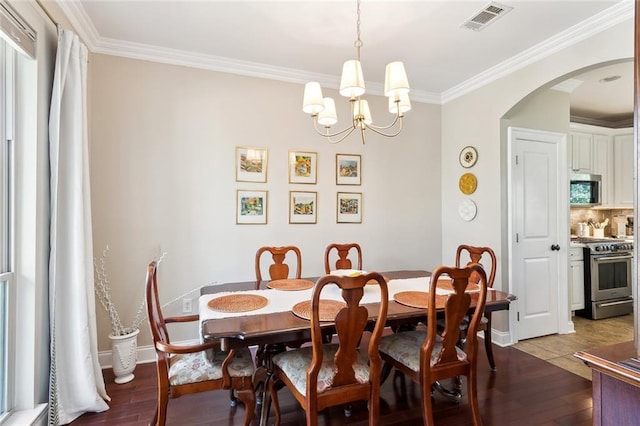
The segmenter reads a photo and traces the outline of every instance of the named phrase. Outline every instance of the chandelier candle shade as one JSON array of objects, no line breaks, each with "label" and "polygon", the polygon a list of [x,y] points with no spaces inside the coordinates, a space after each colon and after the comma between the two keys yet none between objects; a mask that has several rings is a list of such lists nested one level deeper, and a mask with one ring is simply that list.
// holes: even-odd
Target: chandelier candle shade
[{"label": "chandelier candle shade", "polygon": [[[346,61],[343,65],[339,95],[349,98],[352,120],[352,124],[343,130],[332,133],[330,127],[338,122],[334,98],[323,97],[321,87],[318,82],[310,82],[306,84],[303,99],[303,111],[311,115],[316,131],[332,143],[339,143],[356,130],[360,131],[363,144],[365,143],[365,130],[367,129],[386,137],[394,137],[401,133],[404,113],[411,109],[409,94],[410,89],[403,63],[398,61],[389,63],[386,67],[385,74],[384,95],[388,97],[389,112],[395,115],[394,119],[388,126],[374,126],[367,100],[360,98],[365,92],[365,84],[360,59],[360,51],[363,44],[360,38],[360,0],[357,0],[357,36],[355,44],[358,59]],[[320,130],[319,125],[324,127],[324,131]]]}]

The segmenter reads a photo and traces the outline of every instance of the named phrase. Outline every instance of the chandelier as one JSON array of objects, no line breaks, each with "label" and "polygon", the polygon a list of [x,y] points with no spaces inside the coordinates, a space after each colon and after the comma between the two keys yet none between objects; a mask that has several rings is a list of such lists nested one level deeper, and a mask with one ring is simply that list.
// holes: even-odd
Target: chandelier
[{"label": "chandelier", "polygon": [[[385,74],[384,95],[388,97],[389,112],[394,115],[393,121],[385,126],[374,126],[367,100],[361,98],[365,91],[365,85],[360,60],[360,52],[363,45],[360,36],[360,0],[357,0],[357,21],[356,25],[357,37],[354,45],[356,49],[356,59],[346,61],[343,66],[339,95],[349,98],[352,121],[351,125],[342,130],[332,133],[331,126],[337,123],[337,116],[334,99],[327,97],[323,98],[321,86],[318,82],[312,82],[306,83],[303,99],[303,111],[311,115],[317,133],[326,138],[331,143],[339,143],[356,130],[360,131],[363,145],[365,141],[365,130],[369,130],[386,137],[394,137],[401,133],[404,113],[410,110],[411,106],[408,94],[410,89],[403,63],[398,61],[389,63],[386,67]],[[323,131],[318,126],[324,126]]]}]

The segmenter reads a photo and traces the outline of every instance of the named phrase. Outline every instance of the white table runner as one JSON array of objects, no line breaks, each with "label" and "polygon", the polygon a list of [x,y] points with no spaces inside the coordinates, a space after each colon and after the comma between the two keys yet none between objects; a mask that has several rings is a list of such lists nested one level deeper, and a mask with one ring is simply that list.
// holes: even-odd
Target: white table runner
[{"label": "white table runner", "polygon": [[[285,291],[273,289],[239,291],[235,292],[223,292],[199,296],[199,307],[200,321],[253,315],[260,315],[290,311],[296,303],[311,299],[313,288],[305,290],[293,291]],[[214,311],[207,306],[209,300],[231,294],[252,294],[264,296],[268,299],[268,304],[264,307],[253,311],[234,313]],[[429,287],[430,277],[419,277],[406,279],[393,279],[388,282],[389,300],[393,300],[394,294],[405,291],[427,291]],[[366,285],[361,304],[376,303],[380,301],[380,290],[378,285]],[[323,289],[321,299],[343,300],[340,294],[340,289],[335,285],[329,285]],[[437,294],[448,295],[453,291],[437,288]]]}]

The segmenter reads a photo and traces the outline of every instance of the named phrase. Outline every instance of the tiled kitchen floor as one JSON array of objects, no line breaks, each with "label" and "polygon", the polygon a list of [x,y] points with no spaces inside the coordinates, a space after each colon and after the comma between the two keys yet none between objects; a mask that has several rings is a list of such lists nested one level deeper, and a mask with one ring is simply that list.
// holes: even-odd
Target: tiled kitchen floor
[{"label": "tiled kitchen floor", "polygon": [[575,352],[622,342],[633,340],[633,314],[598,320],[591,320],[575,316],[573,318],[576,333],[559,335],[559,334],[524,340],[517,343],[513,347],[547,361],[564,369],[591,380],[591,370],[580,361],[573,356]]}]

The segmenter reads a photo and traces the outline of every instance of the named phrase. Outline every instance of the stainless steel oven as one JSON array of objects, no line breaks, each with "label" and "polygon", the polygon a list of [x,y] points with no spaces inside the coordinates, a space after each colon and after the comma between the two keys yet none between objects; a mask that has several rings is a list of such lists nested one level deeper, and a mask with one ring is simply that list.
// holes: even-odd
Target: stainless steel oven
[{"label": "stainless steel oven", "polygon": [[598,319],[631,313],[633,309],[632,288],[632,269],[633,247],[631,243],[619,241],[606,240],[587,244],[585,249],[585,309],[575,313],[593,319]]}]

